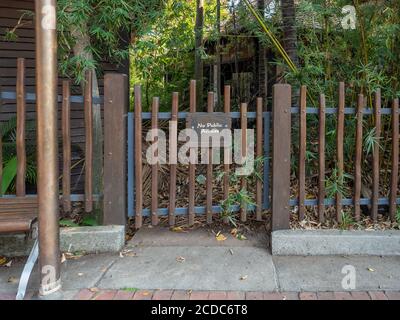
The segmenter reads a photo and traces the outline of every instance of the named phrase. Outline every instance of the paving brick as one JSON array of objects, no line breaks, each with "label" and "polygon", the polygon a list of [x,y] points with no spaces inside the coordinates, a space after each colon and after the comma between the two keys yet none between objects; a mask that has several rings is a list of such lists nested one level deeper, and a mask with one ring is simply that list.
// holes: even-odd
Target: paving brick
[{"label": "paving brick", "polygon": [[334,296],[335,300],[353,300],[353,298],[350,292],[334,292]]},{"label": "paving brick", "polygon": [[118,290],[115,296],[114,296],[113,300],[132,300],[135,293],[135,291],[122,290]]},{"label": "paving brick", "polygon": [[133,300],[151,300],[153,295],[153,291],[149,290],[140,290],[136,291],[133,297]]},{"label": "paving brick", "polygon": [[77,293],[73,299],[76,300],[89,300],[94,296],[94,292],[93,292],[88,289],[82,289]]},{"label": "paving brick", "polygon": [[368,292],[372,300],[388,300],[388,298],[385,294],[384,292],[378,291],[370,291]]},{"label": "paving brick", "polygon": [[264,300],[264,293],[262,292],[258,292],[252,291],[254,292],[246,292],[246,300]]},{"label": "paving brick", "polygon": [[299,294],[296,292],[283,292],[282,294],[283,300],[299,300]]},{"label": "paving brick", "polygon": [[152,301],[153,300],[170,300],[173,293],[173,291],[171,290],[156,290],[153,295]]},{"label": "paving brick", "polygon": [[117,292],[116,290],[101,290],[94,298],[94,300],[113,300],[113,299]]},{"label": "paving brick", "polygon": [[227,294],[227,300],[245,300],[245,294],[244,292],[236,291],[228,291]]},{"label": "paving brick", "polygon": [[386,291],[385,294],[388,298],[390,300],[400,300],[400,292],[398,292]]},{"label": "paving brick", "polygon": [[266,292],[264,293],[263,294],[263,299],[266,300],[284,300],[283,294],[276,292]]},{"label": "paving brick", "polygon": [[175,290],[172,295],[171,298],[171,300],[189,300],[190,296],[190,292],[185,290]]},{"label": "paving brick", "polygon": [[209,294],[209,300],[226,300],[227,298],[227,293],[223,291],[211,291]]},{"label": "paving brick", "polygon": [[335,300],[335,298],[333,292],[317,292],[318,301],[319,300]]},{"label": "paving brick", "polygon": [[208,300],[209,296],[209,292],[207,291],[194,291],[190,293],[190,300]]},{"label": "paving brick", "polygon": [[317,294],[313,292],[301,292],[299,295],[300,300],[317,300]]},{"label": "paving brick", "polygon": [[354,300],[370,300],[370,297],[367,292],[351,292],[351,294]]}]

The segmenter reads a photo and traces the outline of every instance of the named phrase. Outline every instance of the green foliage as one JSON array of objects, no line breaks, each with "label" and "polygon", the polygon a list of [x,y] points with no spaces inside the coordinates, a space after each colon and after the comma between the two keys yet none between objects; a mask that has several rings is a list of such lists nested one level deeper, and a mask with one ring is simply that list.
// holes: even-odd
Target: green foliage
[{"label": "green foliage", "polygon": [[[220,214],[221,218],[226,218],[231,225],[237,227],[237,222],[236,215],[232,209],[235,206],[239,206],[239,208],[247,208],[256,206],[254,199],[254,194],[245,189],[242,188],[234,192],[229,193],[227,199],[220,201],[220,205],[222,209]],[[244,177],[249,185],[251,182],[252,184],[257,180],[263,181],[262,171],[262,167],[265,157],[257,157],[254,161],[254,170],[252,174]],[[228,177],[230,185],[235,185],[239,184],[243,176],[238,176],[235,171],[231,171]],[[217,172],[217,181],[222,181],[223,177],[225,176],[225,172]]]},{"label": "green foliage", "polygon": [[84,216],[81,222],[81,225],[84,226],[95,226],[99,225],[98,221],[97,221],[96,217],[90,216]]},{"label": "green foliage", "polygon": [[[183,92],[187,91],[189,81],[193,78],[194,70],[194,60],[195,56],[194,52],[195,44],[194,33],[196,6],[196,1],[187,1],[165,0],[162,15],[151,22],[141,36],[137,38],[131,49],[131,68],[132,72],[131,81],[131,85],[137,84],[141,84],[143,88],[144,98],[144,108],[150,110],[152,98],[157,95],[161,100],[160,110],[165,111],[170,110],[172,92]],[[215,27],[209,28],[206,26],[214,26],[214,20],[215,1],[205,1],[205,38],[212,39],[215,35]],[[202,53],[203,59],[209,59],[203,48]]]},{"label": "green foliage", "polygon": [[[13,193],[15,190],[15,181],[17,173],[16,141],[16,132],[17,122],[16,117],[12,117],[8,121],[0,123],[0,134],[3,144],[3,179],[1,188],[2,190],[2,194],[9,193]],[[26,175],[26,182],[32,185],[36,185],[36,143],[35,134],[31,134],[35,131],[35,121],[30,120],[25,123],[25,129],[29,138],[25,140],[25,148],[27,160]]]},{"label": "green foliage", "polygon": [[396,215],[395,219],[396,217],[396,221],[400,226],[400,207],[397,207]]},{"label": "green foliage", "polygon": [[348,196],[350,191],[345,180],[352,179],[352,176],[344,172],[341,176],[338,172],[337,168],[334,168],[329,178],[325,181],[326,187],[326,192],[329,198],[334,198],[336,194],[340,194],[343,198],[344,197]]},{"label": "green foliage", "polygon": [[72,219],[62,219],[59,221],[59,225],[62,227],[79,227],[79,224],[75,223]]},{"label": "green foliage", "polygon": [[[129,56],[129,49],[123,43],[121,37],[124,34],[135,36],[140,36],[146,29],[148,24],[157,20],[162,14],[163,1],[159,0],[104,0],[100,1],[94,0],[59,0],[57,14],[60,63],[60,69],[64,75],[69,76],[74,79],[79,83],[83,78],[84,71],[96,67],[97,71],[101,71],[99,68],[101,62],[106,61],[117,64]],[[76,40],[73,32],[84,34],[89,36],[89,43],[85,50],[93,54],[93,60],[91,61],[86,58],[74,56],[72,52]]]},{"label": "green foliage", "polygon": [[16,176],[17,170],[17,157],[15,156],[9,160],[5,165],[3,169],[3,173],[1,190],[2,194],[8,193],[7,192]]},{"label": "green foliage", "polygon": [[90,226],[98,226],[99,224],[97,221],[96,217],[95,217],[92,215],[85,215],[79,222],[69,218],[59,220],[59,225],[63,227],[71,227]]},{"label": "green foliage", "polygon": [[307,0],[299,2],[297,10],[298,52],[302,67],[299,74],[287,73],[286,78],[292,83],[304,84],[308,86],[312,96],[317,96],[321,91],[326,94],[328,105],[336,103],[336,86],[339,81],[344,81],[352,85],[347,91],[349,98],[346,105],[355,106],[357,93],[362,92],[369,98],[369,105],[372,106],[371,101],[372,93],[378,88],[385,88],[385,97],[392,97],[400,94],[398,78],[394,75],[399,73],[400,49],[396,44],[400,30],[400,6],[398,1],[370,2],[359,6],[357,1],[352,3],[356,6],[356,29],[343,29],[340,22],[343,17],[341,10],[349,2],[342,0],[331,1],[319,0]]},{"label": "green foliage", "polygon": [[339,227],[343,230],[349,229],[349,228],[355,224],[355,221],[351,213],[347,212],[342,212],[341,218],[342,216],[342,221],[340,222]]},{"label": "green foliage", "polygon": [[366,133],[364,137],[364,141],[363,146],[364,144],[364,150],[367,155],[369,155],[373,153],[375,146],[377,146],[381,149],[382,149],[382,145],[380,143],[380,139],[377,139],[376,134],[376,129],[377,128],[373,127]]}]

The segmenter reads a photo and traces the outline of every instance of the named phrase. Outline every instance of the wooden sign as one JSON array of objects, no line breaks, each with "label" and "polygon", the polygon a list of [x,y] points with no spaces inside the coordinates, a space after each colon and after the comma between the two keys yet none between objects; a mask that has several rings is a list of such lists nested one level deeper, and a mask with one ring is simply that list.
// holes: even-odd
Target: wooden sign
[{"label": "wooden sign", "polygon": [[222,130],[231,128],[231,118],[228,114],[221,112],[205,113],[199,112],[194,113],[188,113],[187,118],[187,128],[193,129],[197,134],[200,143],[204,136],[211,138],[216,137],[220,137]]}]

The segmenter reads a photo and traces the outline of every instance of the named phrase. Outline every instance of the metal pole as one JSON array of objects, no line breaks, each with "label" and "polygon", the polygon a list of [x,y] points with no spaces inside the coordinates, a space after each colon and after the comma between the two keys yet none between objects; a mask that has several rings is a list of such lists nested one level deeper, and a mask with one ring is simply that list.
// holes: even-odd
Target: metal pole
[{"label": "metal pole", "polygon": [[37,184],[38,192],[39,224],[39,264],[41,281],[39,291],[40,297],[45,297],[58,292],[61,288],[60,271],[59,226],[58,218],[59,206],[58,196],[59,192],[58,180],[57,139],[57,46],[56,23],[56,0],[36,0],[35,4],[36,20],[36,60],[37,124],[37,148],[38,180]]}]

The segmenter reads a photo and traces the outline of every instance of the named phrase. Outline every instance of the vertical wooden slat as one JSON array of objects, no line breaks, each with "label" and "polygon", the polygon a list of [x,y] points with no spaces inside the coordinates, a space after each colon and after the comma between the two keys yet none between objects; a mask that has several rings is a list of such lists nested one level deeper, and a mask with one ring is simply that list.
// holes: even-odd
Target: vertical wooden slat
[{"label": "vertical wooden slat", "polygon": [[272,185],[272,231],[276,230],[289,229],[290,225],[290,212],[289,208],[290,192],[290,155],[291,133],[291,86],[286,84],[277,84],[273,86],[273,108],[272,113],[273,119],[272,123],[273,127],[273,136]]},{"label": "vertical wooden slat", "polygon": [[[344,82],[339,82],[339,100],[337,116],[337,138],[336,145],[337,151],[336,149],[337,155],[337,171],[338,175],[339,183],[342,183],[344,178],[344,159],[343,150],[344,128],[344,119],[345,97],[345,86]],[[336,194],[336,211],[338,223],[342,221],[342,194],[338,192]]]},{"label": "vertical wooden slat", "polygon": [[62,126],[63,148],[63,178],[62,182],[63,198],[63,209],[66,213],[71,211],[71,201],[70,197],[71,193],[71,140],[70,117],[70,81],[63,81],[63,89],[62,112]]},{"label": "vertical wooden slat", "polygon": [[142,161],[142,108],[141,85],[135,85],[134,90],[135,104],[134,108],[135,122],[135,226],[137,229],[141,228],[142,224],[143,193]]},{"label": "vertical wooden slat", "polygon": [[[241,149],[242,153],[242,157],[248,156],[247,155],[247,103],[241,103],[240,116],[242,134],[241,136],[242,138]],[[245,203],[241,203],[240,214],[240,218],[241,222],[246,222],[247,220],[247,204]],[[246,176],[241,177],[241,190],[246,192],[247,188],[247,183]]]},{"label": "vertical wooden slat", "polygon": [[390,206],[389,210],[392,221],[396,220],[397,197],[398,187],[399,163],[399,100],[398,98],[394,100],[392,108],[392,164],[391,183],[390,202]]},{"label": "vertical wooden slat", "polygon": [[[151,166],[152,177],[151,188],[151,215],[152,225],[154,226],[158,224],[158,212],[157,214],[158,208],[158,167],[159,169],[158,163]],[[154,97],[152,105],[152,116],[151,125],[153,132],[152,141],[158,140],[154,131],[158,129],[158,121],[159,101],[159,97]],[[154,156],[158,158],[158,150],[156,150]]]},{"label": "vertical wooden slat", "polygon": [[[194,213],[195,203],[195,172],[196,168],[194,163],[189,163],[189,178],[188,211],[188,223],[191,227],[194,223],[195,211]],[[196,112],[196,81],[191,79],[190,86],[190,112],[192,113]],[[190,149],[190,158],[196,152],[195,149]],[[197,153],[196,156],[197,158]]]},{"label": "vertical wooden slat", "polygon": [[26,192],[25,191],[26,160],[25,139],[25,120],[26,116],[25,111],[25,59],[21,58],[17,58],[17,85],[16,89],[17,99],[17,132],[16,136],[17,162],[16,192],[16,195],[20,197],[25,196]]},{"label": "vertical wooden slat", "polygon": [[[263,156],[263,98],[257,98],[256,123],[256,156],[258,160]],[[256,221],[262,221],[262,181],[259,179],[257,179],[256,186]]]},{"label": "vertical wooden slat", "polygon": [[270,141],[271,113],[266,112],[264,116],[264,142],[263,147],[264,151],[263,176],[263,207],[265,210],[271,208],[270,197],[270,148],[271,146]]},{"label": "vertical wooden slat", "polygon": [[177,155],[177,132],[178,116],[179,94],[176,92],[174,92],[172,98],[172,109],[170,127],[169,146],[170,168],[170,181],[169,204],[169,225],[174,227],[175,223],[176,194],[177,165],[176,163]]},{"label": "vertical wooden slat", "polygon": [[300,109],[299,117],[300,121],[299,144],[299,166],[298,170],[299,180],[299,219],[303,220],[305,216],[305,171],[306,149],[306,107],[307,89],[305,85],[301,86]]},{"label": "vertical wooden slat", "polygon": [[86,82],[84,92],[84,106],[85,128],[85,211],[90,213],[93,209],[93,147],[93,112],[92,107],[93,103],[92,88],[92,76],[93,78],[92,72],[88,71],[86,74]]},{"label": "vertical wooden slat", "polygon": [[324,214],[325,208],[324,202],[325,200],[325,140],[326,122],[326,118],[325,107],[326,109],[325,95],[321,93],[319,101],[319,144],[318,148],[319,158],[319,168],[318,201],[318,208],[319,218],[320,222],[324,222],[325,218]]},{"label": "vertical wooden slat", "polygon": [[[3,194],[2,189],[3,171],[3,150],[2,135],[0,135],[0,196],[4,195]],[[0,112],[1,114],[3,104],[2,97],[2,87],[0,84]]]},{"label": "vertical wooden slat", "polygon": [[372,205],[371,209],[372,219],[375,220],[377,219],[378,209],[379,189],[380,161],[379,156],[381,129],[381,91],[382,90],[378,89],[375,94],[375,106],[374,110],[375,126],[375,137],[376,141],[373,148],[373,174],[372,197]]},{"label": "vertical wooden slat", "polygon": [[[212,211],[213,177],[213,172],[212,157],[213,153],[212,152],[212,147],[208,148],[208,160],[206,178],[206,211],[207,223],[212,223],[212,217],[213,213]],[[208,92],[207,112],[211,114],[214,110],[214,92]]]},{"label": "vertical wooden slat", "polygon": [[[225,162],[224,167],[224,199],[227,199],[229,196],[229,178],[230,166],[227,162],[230,152],[229,150],[225,150],[224,155]],[[224,89],[224,112],[228,114],[230,113],[231,105],[231,87],[229,86],[225,86]]]},{"label": "vertical wooden slat", "polygon": [[[229,187],[230,185],[229,181],[230,169],[230,164],[227,162],[230,162],[231,151],[229,148],[225,148],[224,151],[224,175],[223,184],[224,200],[228,199],[229,195]],[[225,113],[229,114],[231,109],[231,87],[227,85],[228,86],[224,86],[224,111]],[[224,217],[224,223],[228,223],[228,217]]]},{"label": "vertical wooden slat", "polygon": [[[133,112],[128,112],[130,107],[128,99],[127,104],[127,130],[126,135],[128,152],[127,150],[127,170],[128,174],[127,181],[127,205],[128,217],[130,218],[134,217],[135,207],[134,209],[135,203],[135,156],[134,158],[135,152],[135,145],[134,141],[135,137],[134,130],[134,121],[135,121]],[[105,155],[107,154],[105,151]]]},{"label": "vertical wooden slat", "polygon": [[[105,74],[104,83],[104,214],[103,225],[125,225],[127,214],[127,160],[127,115],[129,107],[129,80],[127,75],[114,73]],[[129,165],[133,169],[133,157],[129,154]],[[133,189],[133,180],[130,176],[128,180],[131,185],[132,190],[128,190],[130,194]],[[130,200],[133,206],[133,195],[129,194]],[[130,117],[130,128],[134,119]],[[133,207],[129,212],[133,215]],[[130,141],[129,146],[133,149]],[[133,138],[133,131],[130,136]]]},{"label": "vertical wooden slat", "polygon": [[356,147],[355,154],[355,172],[354,195],[354,205],[355,219],[359,222],[361,214],[360,208],[361,190],[361,183],[362,161],[362,152],[363,130],[363,118],[364,96],[361,94],[359,94],[358,99],[356,117],[356,134],[355,149]]}]

